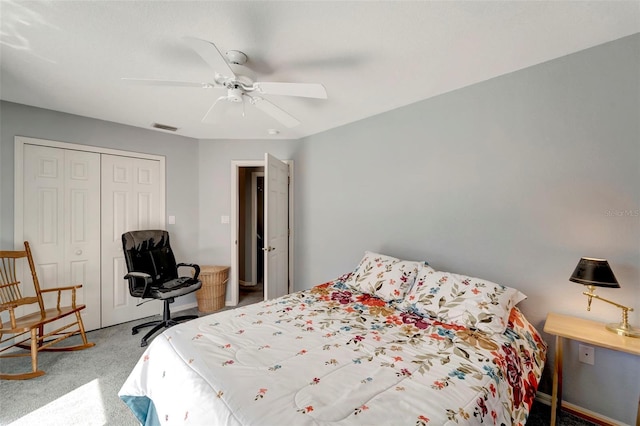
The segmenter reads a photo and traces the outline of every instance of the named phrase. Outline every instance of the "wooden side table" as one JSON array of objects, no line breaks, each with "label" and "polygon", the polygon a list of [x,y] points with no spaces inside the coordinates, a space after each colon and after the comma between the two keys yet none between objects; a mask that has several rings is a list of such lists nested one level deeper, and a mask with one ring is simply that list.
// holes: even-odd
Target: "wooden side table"
[{"label": "wooden side table", "polygon": [[[562,387],[563,339],[566,338],[579,341],[604,348],[629,353],[640,356],[640,338],[635,338],[618,335],[607,330],[604,323],[553,313],[549,313],[545,322],[544,331],[555,336],[555,361],[553,377],[551,416],[551,426],[555,426],[558,412],[562,404]],[[640,401],[635,425],[640,426]]]}]

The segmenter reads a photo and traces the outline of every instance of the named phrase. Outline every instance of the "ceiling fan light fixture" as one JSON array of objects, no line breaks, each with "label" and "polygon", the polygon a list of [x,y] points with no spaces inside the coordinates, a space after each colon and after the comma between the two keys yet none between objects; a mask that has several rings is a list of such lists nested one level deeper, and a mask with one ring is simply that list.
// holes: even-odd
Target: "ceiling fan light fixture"
[{"label": "ceiling fan light fixture", "polygon": [[227,100],[231,102],[235,102],[238,103],[242,102],[243,91],[239,88],[229,88],[228,91]]}]

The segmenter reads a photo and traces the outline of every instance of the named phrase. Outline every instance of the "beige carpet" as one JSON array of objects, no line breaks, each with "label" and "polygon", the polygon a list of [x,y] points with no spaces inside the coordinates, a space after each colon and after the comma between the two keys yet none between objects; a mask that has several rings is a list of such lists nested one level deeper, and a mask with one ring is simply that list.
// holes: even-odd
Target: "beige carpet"
[{"label": "beige carpet", "polygon": [[[44,376],[24,381],[0,380],[0,425],[114,425],[123,426],[139,424],[128,408],[116,395],[145,349],[140,346],[140,340],[148,329],[143,329],[136,335],[131,335],[131,329],[134,325],[154,319],[161,319],[159,315],[89,332],[87,336],[96,346],[82,351],[59,353],[52,352],[39,354],[39,368],[47,372]],[[0,359],[0,370],[9,373],[30,370],[30,357]],[[240,306],[262,301],[262,285],[240,290]],[[204,315],[194,308],[189,310],[172,312],[172,316],[195,314]],[[80,337],[76,337],[71,338],[80,343]]]}]

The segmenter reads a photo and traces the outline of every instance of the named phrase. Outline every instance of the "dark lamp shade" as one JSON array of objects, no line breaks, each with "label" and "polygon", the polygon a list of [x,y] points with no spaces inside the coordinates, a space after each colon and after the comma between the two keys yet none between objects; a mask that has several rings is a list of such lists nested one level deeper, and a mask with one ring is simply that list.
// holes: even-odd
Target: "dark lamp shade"
[{"label": "dark lamp shade", "polygon": [[570,278],[570,281],[581,284],[604,287],[618,288],[620,287],[609,265],[607,260],[603,259],[587,258],[582,257],[579,262]]}]

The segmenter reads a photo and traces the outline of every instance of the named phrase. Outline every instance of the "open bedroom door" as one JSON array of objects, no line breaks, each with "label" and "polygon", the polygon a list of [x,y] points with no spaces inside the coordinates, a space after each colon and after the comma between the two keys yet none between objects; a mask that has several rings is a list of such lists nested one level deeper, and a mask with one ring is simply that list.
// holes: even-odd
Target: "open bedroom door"
[{"label": "open bedroom door", "polygon": [[289,292],[289,226],[288,203],[289,168],[287,164],[265,152],[264,205],[264,279],[264,292],[266,300],[282,296]]}]

